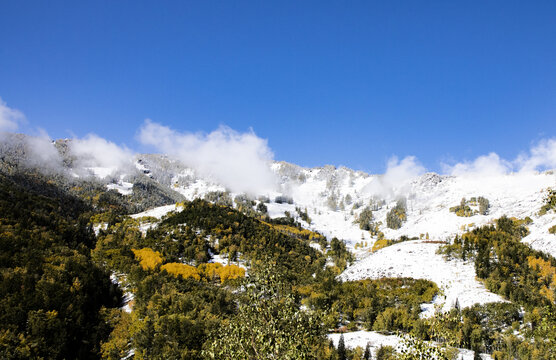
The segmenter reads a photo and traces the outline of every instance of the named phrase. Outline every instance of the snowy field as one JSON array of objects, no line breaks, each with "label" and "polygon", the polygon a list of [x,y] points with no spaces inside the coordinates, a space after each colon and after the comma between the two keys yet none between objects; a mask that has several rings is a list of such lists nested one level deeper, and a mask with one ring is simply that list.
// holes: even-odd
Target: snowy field
[{"label": "snowy field", "polygon": [[173,211],[179,211],[180,207],[176,206],[176,204],[171,204],[173,205],[167,205],[153,208],[143,212],[131,215],[131,217],[135,219],[145,217],[153,217],[159,219],[160,219],[164,216]]},{"label": "snowy field", "polygon": [[[367,343],[369,343],[371,351],[375,356],[377,349],[381,346],[391,346],[396,349],[400,349],[402,339],[395,335],[385,335],[372,331],[357,331],[355,332],[350,332],[344,333],[344,342],[347,348],[353,349],[357,347],[366,348]],[[459,349],[458,360],[473,360],[474,356],[473,351],[465,349]],[[337,348],[341,334],[336,333],[328,335],[328,338],[333,341],[334,344]],[[481,359],[486,360],[492,359],[490,355],[486,354],[481,354]]]},{"label": "snowy field", "polygon": [[[364,279],[378,279],[386,277],[408,277],[429,280],[435,282],[445,295],[435,298],[435,304],[442,305],[442,310],[448,310],[453,307],[457,299],[461,307],[468,307],[477,303],[481,304],[504,301],[501,297],[488,291],[482,284],[475,279],[475,272],[473,263],[465,262],[461,260],[444,260],[443,256],[436,254],[439,245],[418,240],[403,242],[384,248],[361,259],[345,270],[340,276],[343,281],[350,281]],[[425,314],[422,316],[429,316],[434,315],[434,303],[430,306],[424,306]]]}]

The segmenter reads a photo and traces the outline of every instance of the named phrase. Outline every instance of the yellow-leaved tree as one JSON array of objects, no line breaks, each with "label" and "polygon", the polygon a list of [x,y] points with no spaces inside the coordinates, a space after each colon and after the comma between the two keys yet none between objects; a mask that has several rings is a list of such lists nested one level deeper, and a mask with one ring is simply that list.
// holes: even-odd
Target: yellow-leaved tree
[{"label": "yellow-leaved tree", "polygon": [[136,259],[140,261],[141,267],[145,270],[153,270],[164,261],[159,251],[154,251],[150,248],[143,248],[141,249],[132,249]]}]

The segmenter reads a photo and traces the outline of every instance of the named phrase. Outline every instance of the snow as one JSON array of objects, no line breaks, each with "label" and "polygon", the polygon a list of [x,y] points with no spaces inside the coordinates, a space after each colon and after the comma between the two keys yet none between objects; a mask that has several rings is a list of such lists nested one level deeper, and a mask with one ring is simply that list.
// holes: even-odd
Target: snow
[{"label": "snow", "polygon": [[154,217],[158,219],[160,219],[164,216],[173,211],[177,211],[181,208],[175,204],[171,205],[166,205],[158,207],[153,208],[143,212],[131,215],[132,218],[136,219],[144,217]]},{"label": "snow", "polygon": [[112,189],[118,191],[120,194],[125,195],[131,195],[132,193],[133,184],[131,183],[120,180],[118,183],[110,184],[106,185],[108,189]]},{"label": "snow", "polygon": [[[556,242],[554,236],[548,233],[548,227],[556,225],[556,214],[547,214],[539,218],[537,213],[544,201],[546,194],[545,189],[556,186],[556,175],[550,172],[543,173],[529,172],[484,176],[445,176],[429,173],[415,179],[402,189],[392,189],[392,195],[385,195],[386,205],[372,213],[374,221],[383,223],[381,229],[389,239],[396,239],[403,235],[411,237],[429,233],[431,239],[442,240],[450,239],[470,228],[485,225],[504,215],[519,218],[530,217],[540,225],[534,224],[530,226],[532,233],[526,241],[536,248],[556,255]],[[284,163],[276,163],[273,168],[282,178],[282,191],[293,197],[295,204],[288,209],[291,213],[296,206],[307,209],[313,221],[310,228],[324,233],[329,238],[335,236],[346,241],[347,246],[352,247],[362,240],[362,233],[365,240],[370,240],[367,232],[362,232],[354,221],[361,210],[374,196],[369,191],[373,182],[378,181],[379,177],[343,168],[335,169],[330,167],[307,169]],[[488,215],[477,215],[470,217],[458,217],[448,209],[459,204],[462,198],[469,198],[482,196],[488,199],[491,205]],[[405,196],[407,200],[407,220],[400,229],[395,230],[386,228],[386,214],[395,204],[395,196]],[[333,192],[339,200],[349,194],[353,203],[358,202],[363,206],[352,213],[351,205],[345,205],[345,210],[330,210],[327,205],[327,199]],[[301,183],[298,179],[302,175],[305,180]]]},{"label": "snow", "polygon": [[94,224],[93,226],[93,230],[96,236],[97,234],[97,237],[100,231],[101,230],[106,230],[108,227],[108,223],[100,223],[98,224]]},{"label": "snow", "polygon": [[134,295],[132,292],[128,290],[125,284],[126,279],[124,274],[111,273],[110,278],[112,283],[117,285],[124,290],[123,299],[123,305],[121,309],[128,313],[131,313],[133,305]]},{"label": "snow", "polygon": [[374,243],[368,231],[364,231],[360,229],[358,224],[353,224],[354,218],[349,216],[349,214],[345,212],[335,211],[325,209],[317,212],[313,211],[314,212],[309,211],[309,215],[312,221],[310,228],[323,234],[330,240],[334,237],[345,241],[350,250],[354,251],[355,244],[362,241],[366,241],[370,244]]},{"label": "snow", "polygon": [[206,193],[220,191],[222,192],[226,190],[224,187],[201,179],[197,179],[186,187],[178,186],[174,186],[173,189],[182,195],[188,200],[192,200],[199,197],[202,198]]},{"label": "snow", "polygon": [[[385,234],[387,238],[396,238],[403,234],[411,236],[417,236],[428,232],[433,239],[442,240],[463,232],[462,226],[483,226],[504,215],[511,217],[522,218],[528,216],[535,218],[538,211],[544,201],[545,194],[543,190],[556,184],[556,176],[548,174],[526,173],[517,173],[504,175],[475,177],[441,177],[441,181],[432,186],[422,178],[413,183],[411,192],[413,195],[408,200],[407,222],[398,230],[386,229]],[[462,198],[470,199],[470,197],[486,196],[490,203],[489,215],[477,215],[470,217],[459,217],[449,211],[450,207],[458,205]],[[387,208],[376,213],[378,220],[385,219]]]},{"label": "snow", "polygon": [[556,214],[552,211],[535,219],[534,220],[533,224],[527,225],[531,233],[522,240],[535,249],[541,251],[551,254],[552,256],[556,256],[556,234],[550,234],[548,231],[549,228],[556,225]]},{"label": "snow", "polygon": [[[240,267],[246,270],[247,271],[248,270],[247,265],[245,261],[241,259],[237,261],[229,261],[227,254],[215,254],[209,253],[211,254],[211,258],[210,263],[219,263],[225,266],[232,264]],[[238,255],[238,260],[240,257],[240,255]]]},{"label": "snow", "polygon": [[295,205],[291,204],[283,203],[281,204],[272,202],[267,204],[266,204],[268,211],[268,213],[269,217],[273,218],[284,217],[286,211],[290,213],[292,215],[296,215]]},{"label": "snow", "polygon": [[[384,248],[361,259],[345,270],[340,276],[343,281],[350,281],[364,279],[378,279],[386,277],[408,277],[433,281],[443,290],[444,296],[437,297],[433,304],[442,305],[443,310],[448,310],[453,307],[457,299],[461,307],[468,307],[477,303],[481,304],[504,301],[501,297],[486,290],[483,284],[475,279],[474,264],[455,259],[447,261],[440,255],[436,254],[439,244],[428,243],[424,241],[417,240],[403,242]],[[425,312],[424,316],[434,315],[434,306],[424,305]]]},{"label": "snow", "polygon": [[[374,331],[356,331],[354,332],[349,332],[343,333],[345,346],[351,349],[358,347],[365,349],[368,342],[374,357],[378,348],[382,346],[390,346],[398,350],[402,347],[402,338],[395,335],[384,335]],[[473,351],[466,349],[459,349],[459,354],[457,359],[470,360],[474,360],[474,355]],[[336,348],[342,334],[338,333],[328,334],[328,337],[333,343]],[[488,360],[492,359],[490,355],[486,354],[480,354],[482,360]]]},{"label": "snow", "polygon": [[116,172],[118,168],[114,167],[87,167],[86,169],[92,172],[94,176],[99,177],[97,178],[103,179],[110,176]]},{"label": "snow", "polygon": [[146,176],[151,177],[152,177],[152,174],[150,174],[150,170],[143,164],[141,162],[137,161],[136,163],[135,161],[135,166],[138,171],[145,174]]},{"label": "snow", "polygon": [[[345,280],[401,276],[427,279],[435,282],[445,292],[430,304],[422,304],[423,316],[433,316],[436,306],[448,309],[457,299],[462,307],[491,302],[503,301],[500,297],[487,291],[481,283],[476,280],[473,264],[458,260],[447,261],[440,255],[436,254],[439,245],[420,241],[409,241],[387,247],[373,254],[369,250],[376,240],[354,222],[363,208],[373,199],[385,199],[385,204],[373,211],[373,221],[383,223],[380,229],[387,239],[397,239],[404,235],[410,237],[424,237],[427,233],[432,241],[444,241],[475,227],[490,224],[503,215],[519,218],[530,217],[535,221],[529,226],[530,234],[523,241],[535,248],[556,256],[556,235],[548,234],[548,228],[556,224],[556,215],[553,211],[539,218],[538,211],[544,202],[547,188],[556,186],[556,175],[552,172],[527,172],[493,175],[459,176],[446,176],[430,173],[394,184],[386,184],[387,178],[341,167],[326,166],[317,168],[306,168],[283,162],[274,162],[270,168],[276,175],[278,184],[275,192],[253,195],[263,195],[272,199],[267,205],[269,217],[283,217],[287,211],[308,228],[321,233],[329,239],[336,237],[344,241],[349,249],[354,252],[357,260],[340,276]],[[211,179],[201,177],[192,169],[182,166],[179,171],[169,173],[173,189],[185,196],[189,200],[200,198],[213,191],[226,191],[225,187]],[[467,199],[480,196],[487,198],[491,204],[488,214],[469,217],[458,217],[448,209],[458,205],[463,197]],[[394,230],[386,227],[386,214],[394,206],[399,195],[407,198],[407,220],[400,229]],[[149,210],[132,217],[152,216],[159,218],[176,209],[174,204]],[[296,207],[307,210],[312,223],[306,224],[298,218]],[[272,202],[276,197],[281,195],[293,198],[294,204]],[[121,183],[110,185],[117,190],[123,191],[130,186],[120,179]],[[331,210],[329,202],[331,196],[336,197],[338,207]],[[151,172],[144,164],[138,162],[136,166],[139,171]],[[355,248],[362,240],[368,246]],[[377,188],[381,189],[382,195],[372,192]],[[103,175],[99,168],[96,173]],[[354,208],[355,202],[361,206]]]},{"label": "snow", "polygon": [[[365,350],[368,342],[373,353],[381,346],[390,346],[396,349],[403,339],[395,335],[384,335],[374,331],[362,331],[349,332],[343,333],[344,338],[344,342],[347,348],[353,349],[359,346]],[[328,338],[333,342],[335,347],[337,347],[340,338],[342,334],[338,333],[328,334]]]}]

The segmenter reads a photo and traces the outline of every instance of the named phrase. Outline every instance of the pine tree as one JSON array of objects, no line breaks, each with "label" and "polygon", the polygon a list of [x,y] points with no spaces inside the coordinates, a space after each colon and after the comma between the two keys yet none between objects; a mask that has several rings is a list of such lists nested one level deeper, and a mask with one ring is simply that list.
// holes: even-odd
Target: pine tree
[{"label": "pine tree", "polygon": [[357,220],[358,224],[359,222],[360,229],[365,230],[370,230],[373,218],[372,210],[367,205],[361,212]]},{"label": "pine tree", "polygon": [[454,306],[454,310],[455,309],[459,312],[457,313],[461,312],[461,307],[459,301],[459,300],[460,299],[456,298]]},{"label": "pine tree", "polygon": [[363,360],[369,360],[371,359],[370,344],[371,343],[367,342],[364,354],[363,356]]},{"label": "pine tree", "polygon": [[344,338],[343,334],[341,334],[339,341],[337,350],[338,356],[338,360],[347,360],[346,353]]}]

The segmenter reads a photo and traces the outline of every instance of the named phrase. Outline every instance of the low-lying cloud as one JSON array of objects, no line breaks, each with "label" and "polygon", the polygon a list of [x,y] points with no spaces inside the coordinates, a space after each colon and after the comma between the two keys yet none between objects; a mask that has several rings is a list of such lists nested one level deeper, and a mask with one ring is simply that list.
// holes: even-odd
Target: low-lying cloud
[{"label": "low-lying cloud", "polygon": [[[36,135],[16,135],[12,133],[17,131],[20,125],[26,123],[26,117],[21,111],[11,108],[0,98],[0,140],[3,146],[2,151],[11,152],[13,157],[17,153],[23,151],[21,161],[22,165],[42,170],[49,173],[54,172],[64,172],[63,159],[53,141],[43,129],[38,128],[30,129]],[[83,168],[107,168],[103,173],[109,173],[124,169],[132,165],[134,153],[125,146],[121,146],[93,134],[89,134],[83,138],[74,138],[69,143],[68,155],[73,161],[74,170],[82,175],[86,175],[88,171],[82,171]]]},{"label": "low-lying cloud", "polygon": [[513,172],[523,172],[542,171],[556,168],[556,139],[551,139],[544,139],[533,145],[528,152],[521,153],[515,160],[507,160],[502,158],[497,154],[493,152],[487,155],[480,156],[472,161],[466,161],[451,165],[442,164],[443,173],[458,176],[467,176],[480,177],[501,175]]},{"label": "low-lying cloud", "polygon": [[552,139],[543,139],[530,149],[529,154],[523,154],[518,157],[515,162],[521,171],[530,171],[552,169],[556,169],[556,139],[552,138]]},{"label": "low-lying cloud", "polygon": [[260,138],[252,131],[240,133],[230,128],[223,126],[210,133],[197,133],[179,132],[150,120],[145,120],[138,133],[138,139],[142,144],[152,146],[158,151],[162,152],[178,159],[186,165],[195,169],[202,175],[210,177],[227,187],[236,192],[257,193],[263,193],[274,189],[277,184],[269,165],[273,158],[273,154],[265,139]]},{"label": "low-lying cloud", "polygon": [[442,164],[443,172],[450,175],[459,176],[492,176],[505,174],[511,171],[513,167],[510,162],[500,158],[498,154],[492,152],[487,155],[483,155],[478,157],[472,161],[461,162],[454,165],[450,165]]},{"label": "low-lying cloud", "polygon": [[25,121],[25,117],[21,111],[8,107],[6,103],[0,97],[0,132],[13,132],[18,130],[19,125]]},{"label": "low-lying cloud", "polygon": [[416,157],[412,156],[408,156],[400,161],[395,155],[388,160],[386,172],[381,176],[378,177],[367,186],[366,190],[373,195],[384,197],[395,197],[407,193],[409,189],[408,188],[412,180],[423,174],[426,170],[418,161]]},{"label": "low-lying cloud", "polygon": [[107,169],[112,172],[125,169],[133,165],[134,152],[124,146],[118,145],[94,134],[90,134],[82,138],[73,138],[70,144],[70,154],[75,157],[76,167],[94,168],[98,167]]},{"label": "low-lying cloud", "polygon": [[40,130],[38,136],[29,136],[25,138],[26,147],[29,153],[26,159],[25,159],[28,166],[37,168],[51,172],[58,172],[62,171],[63,163],[62,159],[52,140],[44,130]]},{"label": "low-lying cloud", "polygon": [[[265,193],[276,189],[277,181],[269,166],[273,158],[273,153],[269,147],[266,139],[259,138],[252,130],[242,133],[223,126],[209,133],[180,132],[147,119],[139,129],[137,138],[140,142],[181,161],[186,165],[194,169],[202,176],[209,177],[236,192],[245,192],[253,194]],[[513,160],[504,159],[494,152],[454,164],[441,164],[442,173],[447,175],[481,177],[497,176],[515,172],[528,172],[556,169],[556,138],[547,138],[532,144],[529,150],[522,153]],[[42,130],[32,130],[39,135],[19,137],[9,133],[16,131],[27,122],[25,115],[20,111],[10,107],[0,97],[0,135],[4,150],[24,139],[27,165],[48,170],[64,170],[62,156],[46,132]],[[88,171],[78,170],[85,168],[103,168],[105,174],[130,170],[136,154],[126,146],[122,146],[93,134],[80,138],[73,138],[68,144],[68,153],[63,154],[73,160],[73,170],[85,176]],[[400,160],[393,156],[388,162],[384,175],[378,177],[365,189],[372,194],[383,196],[396,196],[404,193],[413,179],[427,171],[414,156],[408,156]]]}]

